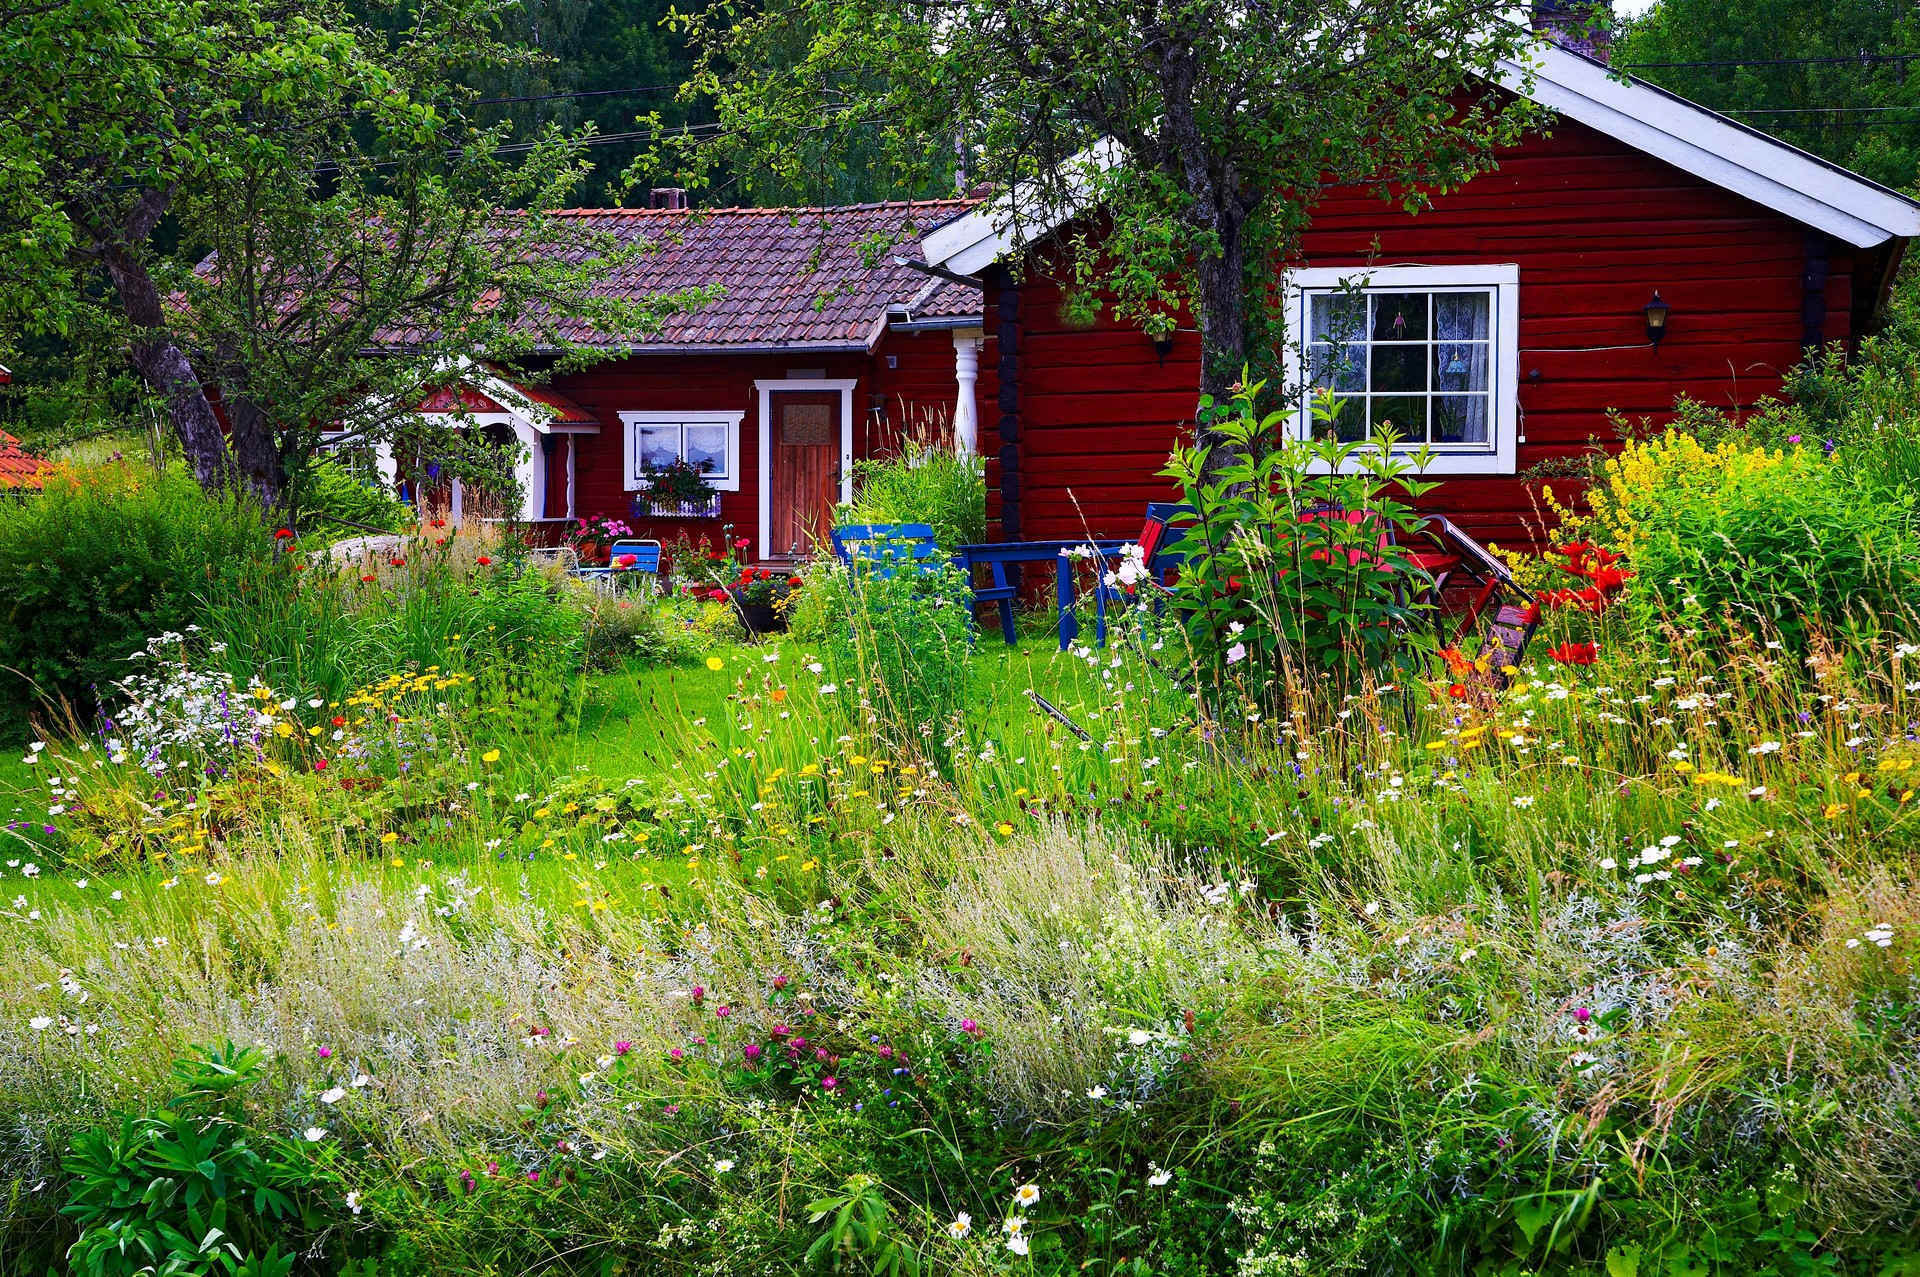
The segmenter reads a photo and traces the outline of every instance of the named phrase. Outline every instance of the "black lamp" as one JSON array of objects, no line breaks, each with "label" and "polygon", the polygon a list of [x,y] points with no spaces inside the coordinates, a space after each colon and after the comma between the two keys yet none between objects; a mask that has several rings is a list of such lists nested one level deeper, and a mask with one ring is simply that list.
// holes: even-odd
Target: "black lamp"
[{"label": "black lamp", "polygon": [[1172,350],[1174,345],[1174,334],[1172,330],[1155,330],[1151,335],[1151,341],[1159,360],[1160,365],[1164,366],[1165,360]]},{"label": "black lamp", "polygon": [[1666,332],[1670,308],[1656,290],[1652,298],[1644,307],[1647,338],[1652,346],[1657,349]]}]

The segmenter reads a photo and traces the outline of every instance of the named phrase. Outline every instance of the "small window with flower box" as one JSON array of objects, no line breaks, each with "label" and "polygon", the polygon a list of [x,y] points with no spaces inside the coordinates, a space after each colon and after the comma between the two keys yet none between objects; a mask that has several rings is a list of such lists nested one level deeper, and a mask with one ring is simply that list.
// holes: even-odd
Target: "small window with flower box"
[{"label": "small window with flower box", "polygon": [[[740,490],[739,428],[744,412],[636,411],[619,412],[623,424],[624,490],[635,493],[646,493],[658,489],[660,476],[686,471],[695,472],[714,493]],[[680,511],[661,509],[654,513],[671,514]],[[704,508],[717,502],[717,497],[710,502],[698,502]]]},{"label": "small window with flower box", "polygon": [[[1518,267],[1513,265],[1443,267],[1305,268],[1287,275],[1288,380],[1299,394],[1292,425],[1300,437],[1329,437],[1366,444],[1390,429],[1403,453],[1430,446],[1434,457],[1429,474],[1511,474],[1516,469]],[[1334,412],[1314,411],[1314,402],[1333,396]]]}]

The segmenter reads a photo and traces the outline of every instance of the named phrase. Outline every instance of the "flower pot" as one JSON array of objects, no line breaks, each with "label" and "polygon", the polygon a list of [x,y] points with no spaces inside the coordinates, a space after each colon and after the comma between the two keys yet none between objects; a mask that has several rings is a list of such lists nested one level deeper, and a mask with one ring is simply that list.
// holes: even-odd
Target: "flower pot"
[{"label": "flower pot", "polygon": [[758,604],[748,603],[735,599],[748,632],[758,635],[786,632],[787,622],[784,614],[770,603]]}]

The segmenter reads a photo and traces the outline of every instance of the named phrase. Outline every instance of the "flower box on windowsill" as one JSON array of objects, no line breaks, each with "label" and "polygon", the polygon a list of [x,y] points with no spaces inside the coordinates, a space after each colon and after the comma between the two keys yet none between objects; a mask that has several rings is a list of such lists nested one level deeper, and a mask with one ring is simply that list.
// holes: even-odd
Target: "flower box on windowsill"
[{"label": "flower box on windowsill", "polygon": [[721,513],[720,497],[717,493],[707,499],[688,501],[665,499],[645,499],[642,503],[650,516],[661,518],[710,518],[719,517]]}]

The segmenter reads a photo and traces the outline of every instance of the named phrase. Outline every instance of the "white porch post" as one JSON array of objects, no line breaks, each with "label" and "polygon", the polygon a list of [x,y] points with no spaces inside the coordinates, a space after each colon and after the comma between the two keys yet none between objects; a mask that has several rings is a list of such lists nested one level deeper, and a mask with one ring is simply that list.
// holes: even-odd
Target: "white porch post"
[{"label": "white porch post", "polygon": [[565,516],[570,519],[576,517],[577,436],[570,433],[565,438],[567,451],[566,466]]},{"label": "white porch post", "polygon": [[522,490],[520,517],[524,522],[539,519],[544,489],[545,471],[538,433],[530,423],[515,422],[514,429],[516,440],[521,446],[521,454],[515,462],[515,477]]},{"label": "white porch post", "polygon": [[453,476],[450,481],[450,510],[449,515],[450,521],[455,527],[459,526],[463,518],[464,508],[463,502],[464,494],[464,484],[458,476]]},{"label": "white porch post", "polygon": [[391,441],[382,439],[373,444],[373,453],[376,470],[387,496],[392,497],[397,489],[397,462]]},{"label": "white porch post", "polygon": [[953,331],[957,393],[953,422],[957,449],[964,457],[977,453],[978,418],[976,396],[980,352],[983,342],[983,329],[964,328]]}]

